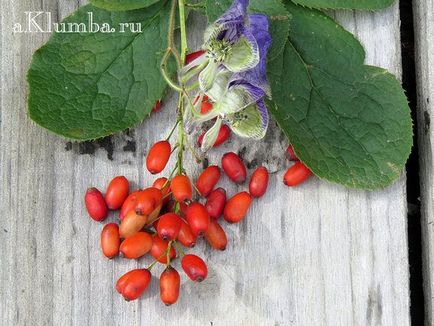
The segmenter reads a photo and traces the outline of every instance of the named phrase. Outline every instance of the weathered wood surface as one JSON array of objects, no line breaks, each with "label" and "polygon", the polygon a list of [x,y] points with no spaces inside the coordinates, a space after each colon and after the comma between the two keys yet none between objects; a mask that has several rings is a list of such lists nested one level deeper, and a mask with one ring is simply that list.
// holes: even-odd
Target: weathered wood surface
[{"label": "weathered wood surface", "polygon": [[[53,12],[53,19],[60,19],[78,7],[77,2],[48,0],[42,1],[1,1],[1,118],[0,149],[1,175],[0,198],[1,208],[0,231],[0,319],[3,325],[313,325],[409,325],[408,259],[407,254],[405,177],[386,190],[372,193],[350,190],[313,179],[296,189],[286,189],[281,182],[284,168],[290,163],[283,160],[284,140],[278,132],[271,133],[259,147],[248,145],[243,155],[252,167],[263,161],[273,172],[268,194],[254,204],[246,221],[239,225],[225,226],[230,238],[229,249],[223,253],[212,252],[203,245],[193,251],[203,254],[210,265],[209,280],[199,285],[183,280],[181,299],[176,306],[166,308],[159,302],[157,280],[153,281],[149,290],[142,300],[126,304],[114,290],[112,285],[121,274],[134,267],[148,265],[148,258],[137,262],[102,259],[99,249],[99,235],[102,225],[89,221],[83,207],[83,195],[89,184],[104,188],[111,176],[123,174],[143,187],[153,179],[144,173],[144,156],[151,143],[167,134],[174,117],[174,97],[167,101],[162,112],[133,131],[93,145],[70,144],[34,125],[26,116],[26,73],[33,53],[49,36],[41,34],[13,34],[10,29],[14,22],[22,21],[24,11],[41,10]],[[400,75],[399,11],[397,6],[377,14],[345,12],[336,15],[340,22],[356,34],[366,47],[368,63],[380,65]],[[242,141],[233,139],[227,146],[211,155],[210,162],[216,164],[222,152],[244,145]],[[195,21],[196,31],[204,28],[204,21]],[[230,194],[237,188],[224,180]]]},{"label": "weathered wood surface", "polygon": [[433,154],[434,146],[434,131],[432,127],[432,122],[434,115],[434,0],[417,0],[413,2],[414,9],[416,56],[416,66],[418,105],[418,130],[421,190],[421,221],[423,248],[423,267],[426,325],[433,325],[434,319],[434,271],[434,173],[434,158]]}]

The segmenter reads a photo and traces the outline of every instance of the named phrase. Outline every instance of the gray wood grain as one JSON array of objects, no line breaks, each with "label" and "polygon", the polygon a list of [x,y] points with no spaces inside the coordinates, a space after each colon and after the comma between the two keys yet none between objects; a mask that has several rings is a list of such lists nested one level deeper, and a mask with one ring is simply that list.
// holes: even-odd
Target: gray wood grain
[{"label": "gray wood grain", "polygon": [[[178,305],[168,308],[159,303],[157,278],[153,282],[142,300],[125,303],[112,287],[119,275],[137,266],[146,266],[150,261],[147,257],[137,262],[116,259],[110,262],[103,258],[99,249],[99,234],[103,225],[89,221],[83,206],[83,194],[90,184],[103,189],[114,175],[124,175],[142,186],[149,185],[153,179],[145,172],[144,157],[151,143],[164,137],[170,129],[175,113],[175,99],[173,95],[166,101],[162,111],[133,131],[93,144],[70,144],[38,127],[26,117],[27,87],[25,77],[33,51],[47,40],[47,34],[13,34],[9,28],[15,22],[23,20],[23,11],[40,10],[53,12],[57,20],[63,18],[79,5],[69,1],[45,0],[41,2],[23,0],[17,2],[1,1],[2,34],[1,39],[1,114],[0,151],[1,173],[0,202],[1,211],[0,228],[0,319],[4,325],[325,325],[409,325],[409,304],[405,177],[386,190],[375,192],[352,191],[314,179],[297,188],[287,189],[281,182],[284,170],[291,163],[284,161],[285,142],[282,135],[273,127],[264,143],[255,145],[234,138],[220,150],[210,153],[209,163],[218,163],[223,152],[239,148],[251,168],[262,162],[273,172],[267,196],[254,203],[246,220],[238,225],[224,225],[231,241],[225,253],[213,252],[202,244],[193,251],[205,257],[209,264],[209,279],[201,284],[192,284],[182,275],[182,292]],[[380,65],[401,74],[398,5],[379,13],[354,13],[349,11],[337,14],[337,18],[366,45],[368,63]],[[198,46],[199,34],[205,25],[202,19],[193,19],[191,47]],[[221,182],[231,194],[239,189],[225,179]],[[195,176],[199,167],[189,163],[187,167]],[[115,213],[108,220],[116,220]]]},{"label": "gray wood grain", "polygon": [[414,10],[416,55],[416,68],[417,84],[418,106],[417,110],[418,122],[419,155],[420,167],[421,193],[421,220],[423,247],[423,269],[426,321],[426,325],[433,325],[434,305],[433,299],[434,279],[433,269],[434,265],[434,244],[433,240],[434,234],[433,224],[434,220],[434,158],[433,154],[434,134],[431,124],[434,114],[434,0],[418,0],[413,3]]}]

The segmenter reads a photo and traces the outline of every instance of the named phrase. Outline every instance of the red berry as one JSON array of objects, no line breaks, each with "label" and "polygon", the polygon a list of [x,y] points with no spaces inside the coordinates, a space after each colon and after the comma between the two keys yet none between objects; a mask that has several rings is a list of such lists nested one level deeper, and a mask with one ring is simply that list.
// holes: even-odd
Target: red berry
[{"label": "red berry", "polygon": [[86,191],[85,197],[85,205],[89,215],[93,220],[98,221],[103,221],[107,217],[108,211],[107,206],[102,194],[97,188],[91,188]]},{"label": "red berry", "polygon": [[[167,263],[167,256],[165,253],[169,243],[166,241],[161,239],[158,235],[154,235],[153,237],[153,241],[151,249],[151,254],[154,258],[154,259],[159,261],[160,263],[165,264]],[[171,260],[175,258],[176,256],[176,252],[172,245],[169,254]]]},{"label": "red berry", "polygon": [[185,202],[191,200],[192,196],[192,186],[190,180],[187,176],[182,175],[178,175],[173,178],[170,185],[170,188],[172,192],[174,198],[179,202]]},{"label": "red berry", "polygon": [[186,65],[190,63],[202,55],[205,54],[205,51],[201,50],[187,54],[185,62]]},{"label": "red berry", "polygon": [[225,232],[218,222],[215,220],[211,220],[209,227],[205,235],[206,240],[207,240],[212,247],[217,250],[225,250],[228,242],[227,237]]},{"label": "red berry", "polygon": [[101,233],[100,240],[101,248],[104,255],[105,256],[110,259],[118,255],[119,251],[120,241],[119,228],[116,223],[110,223],[105,225]]},{"label": "red berry", "polygon": [[287,149],[287,153],[286,151],[288,158],[292,161],[297,161],[299,160],[294,151],[293,147],[290,144]]},{"label": "red berry", "polygon": [[312,173],[309,168],[299,161],[293,165],[293,166],[288,169],[284,176],[284,184],[288,186],[296,186],[306,181],[312,174]]},{"label": "red berry", "polygon": [[162,215],[158,221],[157,227],[157,231],[160,238],[164,240],[174,240],[176,239],[178,235],[182,225],[182,221],[180,217],[174,213],[167,213],[163,215]]},{"label": "red berry", "polygon": [[116,289],[124,298],[124,299],[128,301],[137,299],[141,296],[148,286],[151,280],[151,274],[149,270],[145,269],[135,269],[125,274],[119,278],[116,284]]},{"label": "red berry", "polygon": [[178,272],[173,268],[169,266],[163,272],[160,277],[160,297],[163,303],[168,306],[174,304],[178,300],[180,289],[180,276]]},{"label": "red berry", "polygon": [[[205,95],[202,97],[202,101],[200,110],[201,114],[205,114],[210,112],[212,110],[213,106],[213,104],[209,101],[209,97]],[[196,105],[200,98],[201,97],[197,96],[193,104]]]},{"label": "red berry", "polygon": [[249,185],[249,191],[251,196],[254,197],[258,198],[263,196],[264,195],[266,191],[268,186],[269,176],[268,170],[264,167],[258,167],[254,172],[251,177]]},{"label": "red berry", "polygon": [[223,213],[224,208],[226,203],[226,191],[222,188],[218,188],[210,193],[207,198],[206,202],[205,207],[208,213],[212,219],[218,219]]},{"label": "red berry", "polygon": [[136,204],[137,196],[140,191],[139,190],[135,190],[128,196],[122,205],[119,216],[120,220],[123,220],[126,215],[132,210],[135,210]]},{"label": "red berry", "polygon": [[171,153],[171,144],[167,141],[159,141],[152,146],[148,154],[146,161],[146,165],[149,172],[153,174],[159,173],[164,170],[169,160]]},{"label": "red berry", "polygon": [[224,218],[227,222],[232,223],[237,223],[241,221],[246,215],[248,210],[251,203],[251,196],[246,192],[240,192],[232,197],[226,204],[224,211]]},{"label": "red berry", "polygon": [[132,259],[136,259],[144,255],[150,251],[152,246],[153,240],[152,236],[145,232],[139,232],[127,238],[120,244],[120,251],[125,258]]},{"label": "red berry", "polygon": [[162,206],[162,198],[163,198],[161,190],[153,187],[150,187],[139,192],[136,197],[136,201],[135,210],[138,214],[147,216],[155,214],[156,209],[159,212]]},{"label": "red berry", "polygon": [[138,214],[133,210],[127,214],[121,222],[121,223],[119,227],[119,231],[121,238],[126,238],[130,237],[140,231],[146,225],[148,221],[148,217],[143,215]]},{"label": "red berry", "polygon": [[169,183],[167,178],[163,177],[162,177],[155,180],[152,186],[162,191],[163,201],[163,205],[167,203],[170,199],[169,197],[170,189],[170,183]]},{"label": "red berry", "polygon": [[129,183],[127,179],[123,176],[118,176],[111,180],[107,189],[105,196],[105,200],[107,205],[109,209],[115,210],[120,208],[123,204],[128,196],[129,192]]},{"label": "red berry", "polygon": [[202,102],[200,110],[201,114],[205,114],[208,113],[213,109],[213,105],[209,100],[208,96],[205,95],[202,100]]},{"label": "red berry", "polygon": [[197,180],[196,185],[197,188],[202,196],[207,197],[211,191],[212,191],[219,180],[221,175],[220,168],[217,166],[212,165],[212,166],[207,167],[201,174]]},{"label": "red berry", "polygon": [[247,172],[246,168],[244,164],[238,155],[232,152],[230,152],[223,155],[222,160],[222,166],[224,171],[230,179],[236,183],[242,183],[246,180]]},{"label": "red berry", "polygon": [[[226,125],[223,124],[220,129],[216,141],[213,146],[214,148],[219,146],[221,145],[228,140],[231,134],[231,132],[230,128]],[[204,135],[205,137],[206,132],[205,132],[199,136],[198,141],[199,146],[201,146],[203,141]]]},{"label": "red berry", "polygon": [[189,225],[182,219],[181,220],[181,228],[179,232],[177,240],[184,246],[187,247],[191,248],[195,246],[196,242],[196,237],[193,233]]},{"label": "red berry", "polygon": [[191,280],[194,281],[200,282],[206,279],[208,272],[207,266],[203,260],[199,257],[195,255],[191,254],[186,254],[183,258],[181,262],[182,267],[184,271]]},{"label": "red berry", "polygon": [[152,113],[156,113],[156,112],[160,111],[162,105],[162,101],[160,100],[158,100],[155,104],[155,105],[152,109]]},{"label": "red berry", "polygon": [[197,202],[193,202],[188,208],[187,213],[187,221],[192,231],[195,236],[202,236],[207,230],[210,222],[210,218],[208,213],[205,207],[201,204]]}]

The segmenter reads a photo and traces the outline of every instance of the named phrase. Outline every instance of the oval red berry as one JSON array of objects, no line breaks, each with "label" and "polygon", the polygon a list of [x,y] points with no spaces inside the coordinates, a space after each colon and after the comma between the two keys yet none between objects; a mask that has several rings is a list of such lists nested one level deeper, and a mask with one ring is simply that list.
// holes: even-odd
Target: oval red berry
[{"label": "oval red berry", "polygon": [[210,193],[208,197],[206,202],[205,207],[208,213],[212,219],[218,219],[223,213],[226,202],[226,192],[223,188],[218,188]]},{"label": "oval red berry", "polygon": [[268,170],[264,167],[258,167],[254,172],[251,177],[249,185],[249,192],[252,197],[254,197],[258,198],[263,196],[266,192],[268,186],[269,176]]},{"label": "oval red berry", "polygon": [[241,183],[245,182],[247,175],[247,171],[245,166],[243,162],[239,156],[233,152],[230,152],[223,155],[222,160],[222,166],[224,171],[229,178],[236,183],[242,184]]},{"label": "oval red berry", "polygon": [[183,258],[181,262],[182,267],[184,271],[191,280],[194,281],[200,282],[206,279],[208,272],[207,266],[205,262],[199,257],[195,255],[191,254],[186,254]]},{"label": "oval red berry", "polygon": [[251,196],[246,192],[240,192],[229,199],[225,206],[224,213],[224,218],[227,222],[232,223],[237,223],[244,219],[250,206],[251,202]]},{"label": "oval red berry", "polygon": [[202,196],[207,197],[214,188],[215,186],[218,182],[220,178],[221,174],[220,169],[218,166],[212,165],[208,167],[200,174],[200,175],[198,179],[197,178],[196,186]]},{"label": "oval red berry", "polygon": [[119,176],[112,179],[107,189],[105,196],[105,200],[109,209],[115,210],[120,208],[123,204],[128,196],[129,192],[129,183],[127,179],[123,176]]},{"label": "oval red berry", "polygon": [[309,168],[305,166],[302,162],[298,161],[293,166],[288,169],[284,176],[284,184],[288,186],[295,186],[299,185],[307,180],[312,174],[312,173]]},{"label": "oval red berry", "polygon": [[180,276],[178,272],[172,267],[167,267],[160,276],[160,297],[163,303],[168,306],[173,304],[177,301],[179,297],[180,285]]},{"label": "oval red berry", "polygon": [[102,194],[97,188],[91,188],[86,191],[85,197],[85,205],[89,215],[92,219],[99,222],[105,220],[108,214],[108,209],[106,203]]},{"label": "oval red berry", "polygon": [[210,218],[208,213],[205,207],[201,203],[195,202],[188,207],[187,212],[187,221],[192,231],[195,236],[199,236],[204,235],[208,228],[210,222]]},{"label": "oval red berry", "polygon": [[164,240],[170,240],[168,241],[175,240],[177,238],[182,225],[182,221],[181,219],[177,214],[173,213],[167,213],[163,215],[162,215],[158,221],[157,228],[157,232],[160,238]]},{"label": "oval red berry", "polygon": [[169,141],[159,141],[152,146],[147,156],[146,163],[147,168],[150,173],[154,174],[159,173],[164,170],[169,160],[171,153],[171,147]]},{"label": "oval red berry", "polygon": [[119,226],[115,223],[110,223],[105,225],[101,233],[100,240],[101,248],[104,255],[105,256],[110,259],[118,255],[119,252],[120,242]]}]

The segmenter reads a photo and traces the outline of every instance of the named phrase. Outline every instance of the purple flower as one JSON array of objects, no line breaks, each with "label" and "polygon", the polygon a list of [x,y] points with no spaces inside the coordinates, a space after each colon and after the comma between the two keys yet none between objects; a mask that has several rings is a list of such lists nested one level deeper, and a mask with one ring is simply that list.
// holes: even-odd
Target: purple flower
[{"label": "purple flower", "polygon": [[247,15],[248,0],[235,0],[231,7],[212,25],[208,28],[205,34],[203,47],[207,53],[185,67],[183,74],[190,77],[195,70],[199,73],[198,78],[200,90],[199,96],[207,95],[213,103],[213,109],[205,115],[198,114],[198,107],[192,107],[192,120],[199,123],[217,118],[215,124],[206,134],[202,143],[202,150],[210,149],[215,141],[222,122],[226,122],[233,131],[240,136],[256,139],[264,138],[269,122],[268,111],[263,100],[265,96],[271,97],[271,93],[266,74],[267,54],[272,41],[269,31],[269,25],[267,16],[260,14]]}]

